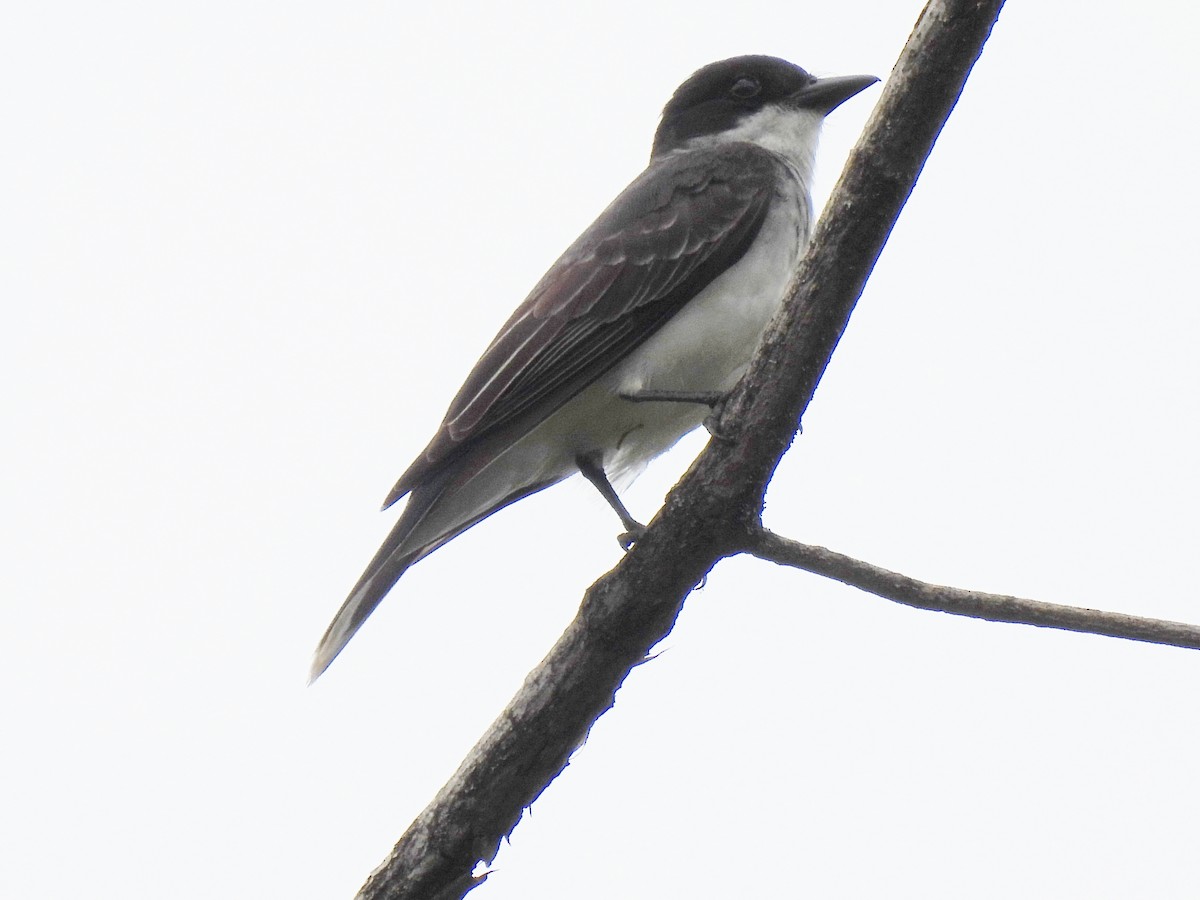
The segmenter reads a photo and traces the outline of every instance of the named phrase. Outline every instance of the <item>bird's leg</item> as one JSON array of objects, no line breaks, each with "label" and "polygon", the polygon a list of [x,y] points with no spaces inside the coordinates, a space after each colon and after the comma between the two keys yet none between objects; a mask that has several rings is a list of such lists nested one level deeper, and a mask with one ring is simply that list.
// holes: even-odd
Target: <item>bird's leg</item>
[{"label": "bird's leg", "polygon": [[711,411],[704,421],[704,426],[711,436],[727,442],[730,438],[719,430],[718,423],[729,395],[728,393],[713,391],[688,391],[645,389],[635,391],[623,392],[618,395],[623,399],[635,402],[667,402],[690,403],[708,406]]},{"label": "bird's leg", "polygon": [[640,389],[636,391],[622,392],[618,395],[623,399],[635,402],[671,402],[690,403],[709,406],[711,408],[717,407],[726,397],[725,393],[713,391],[690,391],[672,390]]},{"label": "bird's leg", "polygon": [[576,463],[581,473],[600,493],[618,515],[626,531],[618,536],[618,540],[624,549],[629,550],[645,530],[645,526],[632,517],[609,480],[602,466],[595,457],[581,454],[576,459]]}]

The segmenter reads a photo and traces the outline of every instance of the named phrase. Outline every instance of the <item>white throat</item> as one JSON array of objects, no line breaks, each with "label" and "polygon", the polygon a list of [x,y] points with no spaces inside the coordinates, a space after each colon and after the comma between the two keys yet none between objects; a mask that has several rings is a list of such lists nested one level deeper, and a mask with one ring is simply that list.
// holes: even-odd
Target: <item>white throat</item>
[{"label": "white throat", "polygon": [[741,142],[752,143],[780,157],[795,171],[806,190],[811,186],[817,146],[825,114],[813,110],[797,109],[776,105],[766,107],[745,118],[735,127],[719,134],[696,137],[687,142],[682,149],[701,149],[728,143]]}]

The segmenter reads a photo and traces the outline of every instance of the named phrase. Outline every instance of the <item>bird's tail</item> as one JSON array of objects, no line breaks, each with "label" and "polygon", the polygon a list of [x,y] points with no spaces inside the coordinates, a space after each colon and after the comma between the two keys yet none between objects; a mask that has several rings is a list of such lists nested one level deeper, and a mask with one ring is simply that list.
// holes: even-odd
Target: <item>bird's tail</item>
[{"label": "bird's tail", "polygon": [[310,685],[325,671],[407,569],[413,564],[453,536],[416,548],[407,546],[409,537],[440,495],[440,490],[429,499],[420,498],[420,491],[412,495],[402,515],[341,606],[322,637],[314,654],[309,679]]},{"label": "bird's tail", "polygon": [[471,507],[462,495],[471,493],[460,473],[447,472],[431,483],[420,486],[412,492],[403,513],[331,622],[314,653],[309,682],[314,682],[328,667],[409,567],[498,510],[561,480],[561,476],[547,479],[520,488],[498,499]]}]

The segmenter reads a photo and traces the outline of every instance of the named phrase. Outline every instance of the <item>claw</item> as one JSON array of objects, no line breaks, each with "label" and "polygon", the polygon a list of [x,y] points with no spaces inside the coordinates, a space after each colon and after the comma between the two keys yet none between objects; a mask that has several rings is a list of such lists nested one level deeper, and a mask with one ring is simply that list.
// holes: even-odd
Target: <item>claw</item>
[{"label": "claw", "polygon": [[632,527],[618,535],[617,539],[622,548],[627,552],[633,548],[633,547],[646,531],[646,526],[636,523],[631,523],[637,527]]}]

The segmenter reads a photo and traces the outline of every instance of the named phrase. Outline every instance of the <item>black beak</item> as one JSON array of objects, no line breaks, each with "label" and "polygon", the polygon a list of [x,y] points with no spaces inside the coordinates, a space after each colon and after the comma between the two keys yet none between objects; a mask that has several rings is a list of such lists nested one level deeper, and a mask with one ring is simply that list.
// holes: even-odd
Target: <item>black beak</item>
[{"label": "black beak", "polygon": [[878,77],[867,75],[855,75],[821,78],[816,78],[803,88],[791,95],[790,102],[797,108],[815,110],[827,115],[844,102],[878,81]]}]

